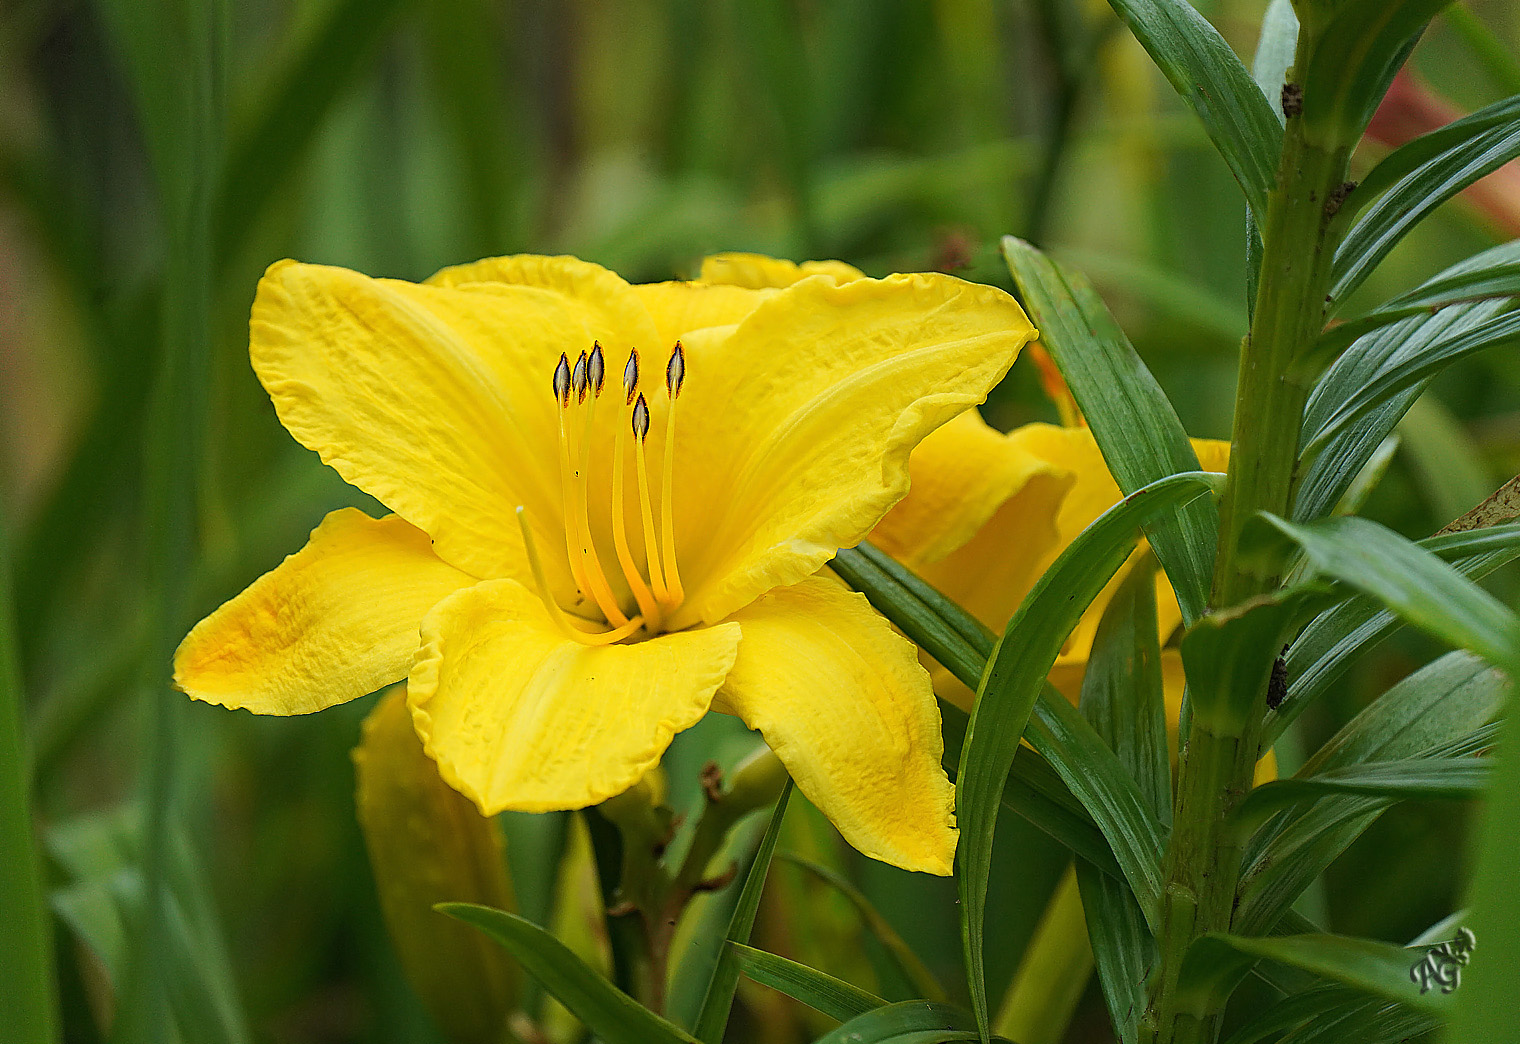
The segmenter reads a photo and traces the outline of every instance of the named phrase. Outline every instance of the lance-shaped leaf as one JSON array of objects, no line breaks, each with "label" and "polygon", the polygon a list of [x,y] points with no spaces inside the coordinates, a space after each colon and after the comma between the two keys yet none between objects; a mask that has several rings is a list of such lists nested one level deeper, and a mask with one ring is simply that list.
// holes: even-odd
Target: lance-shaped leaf
[{"label": "lance-shaped leaf", "polygon": [[1351,205],[1360,208],[1355,221],[1337,249],[1333,271],[1332,308],[1350,295],[1395,245],[1435,207],[1520,154],[1520,95],[1505,99],[1406,144],[1385,157],[1350,196]]},{"label": "lance-shaped leaf", "polygon": [[885,1000],[834,976],[775,954],[730,941],[725,944],[735,953],[743,973],[755,981],[779,991],[841,1022],[845,1022],[887,1004]]},{"label": "lance-shaped leaf", "polygon": [[[1287,652],[1286,663],[1289,682],[1286,698],[1276,710],[1267,713],[1264,744],[1271,745],[1291,721],[1341,677],[1356,656],[1402,626],[1404,621],[1371,596],[1359,595],[1321,614],[1304,629]],[[1421,541],[1420,546],[1451,563],[1460,574],[1475,580],[1520,556],[1520,525],[1508,525],[1463,533],[1444,534]]]},{"label": "lance-shaped leaf", "polygon": [[1184,1005],[1195,1004],[1200,1011],[1242,977],[1249,966],[1262,958],[1298,968],[1362,993],[1397,1002],[1434,1016],[1450,1012],[1453,998],[1439,990],[1422,993],[1411,977],[1411,968],[1425,958],[1425,948],[1408,948],[1376,940],[1326,934],[1270,937],[1251,937],[1211,932],[1194,942],[1184,959],[1178,991]]},{"label": "lance-shaped leaf", "polygon": [[1193,110],[1243,190],[1254,214],[1264,220],[1267,197],[1273,185],[1282,141],[1282,125],[1260,92],[1254,89],[1251,76],[1218,31],[1185,0],[1109,0],[1183,100]]},{"label": "lance-shaped leaf", "polygon": [[1403,318],[1434,312],[1454,304],[1482,300],[1511,298],[1520,294],[1520,239],[1480,252],[1444,270],[1410,291],[1392,298],[1368,312],[1329,328],[1320,336],[1314,350],[1317,354],[1332,358],[1337,357],[1356,340],[1372,330]]},{"label": "lance-shaped leaf", "polygon": [[1486,760],[1470,758],[1432,758],[1426,757],[1374,763],[1336,770],[1304,778],[1291,778],[1266,783],[1255,788],[1238,807],[1236,814],[1242,823],[1255,823],[1274,812],[1331,795],[1351,795],[1396,801],[1414,799],[1463,799],[1480,796],[1492,768]]},{"label": "lance-shaped leaf", "polygon": [[1511,342],[1520,336],[1520,312],[1509,312],[1458,333],[1425,341],[1412,339],[1390,345],[1382,353],[1369,350],[1357,353],[1345,367],[1333,367],[1315,391],[1316,407],[1334,404],[1318,429],[1308,437],[1303,449],[1306,454],[1313,454],[1333,436],[1406,390],[1421,387],[1448,365],[1480,351]]},{"label": "lance-shaped leaf", "polygon": [[[1133,776],[1152,813],[1163,825],[1170,825],[1171,781],[1153,569],[1136,567],[1126,579],[1103,614],[1081,686],[1080,711]],[[1139,1015],[1145,1009],[1145,980],[1157,949],[1134,895],[1124,884],[1081,864],[1075,869],[1084,907],[1089,911],[1087,925],[1095,966],[1112,1021],[1121,1042],[1130,1044],[1137,1039]]]},{"label": "lance-shaped leaf", "polygon": [[1374,596],[1407,621],[1453,645],[1474,651],[1514,674],[1520,664],[1520,622],[1513,612],[1426,549],[1369,520],[1352,517],[1329,518],[1306,524],[1295,524],[1265,513],[1260,517],[1301,547],[1315,570]]},{"label": "lance-shaped leaf", "polygon": [[[1189,501],[1218,488],[1219,476],[1196,472],[1161,479],[1104,512],[1063,551],[1024,599],[987,664],[973,709],[957,778],[957,812],[961,833],[959,849],[963,933],[974,1011],[982,1028],[987,1024],[982,944],[986,894],[995,824],[1005,780],[1048,673],[1064,643],[1083,612],[1128,557],[1137,539],[1137,526],[1162,511],[1176,512]],[[1117,836],[1105,833],[1123,870],[1145,907],[1159,895],[1158,854],[1162,846],[1162,829],[1132,783],[1118,798],[1125,803],[1115,826]]]},{"label": "lance-shaped leaf", "polygon": [[[1306,407],[1300,437],[1301,446],[1317,434],[1338,408],[1368,381],[1383,361],[1396,353],[1404,357],[1418,354],[1431,345],[1462,336],[1483,326],[1506,307],[1502,301],[1486,301],[1451,306],[1433,315],[1411,317],[1377,329],[1363,336],[1322,375]],[[1348,426],[1326,439],[1309,462],[1296,496],[1293,519],[1303,522],[1327,514],[1353,482],[1355,477],[1423,391],[1426,382],[1421,380],[1368,411],[1358,424]]]},{"label": "lance-shaped leaf", "polygon": [[[1068,384],[1120,489],[1128,495],[1168,474],[1198,470],[1198,459],[1171,403],[1089,283],[1079,275],[1066,271],[1030,244],[1011,236],[1003,238],[1003,253],[1045,344]],[[1217,540],[1218,512],[1213,500],[1200,498],[1181,508],[1171,517],[1151,519],[1146,533],[1175,590],[1185,623],[1190,623],[1205,611]]]},{"label": "lance-shaped leaf", "polygon": [[463,903],[443,903],[437,909],[488,934],[516,958],[520,964],[595,1035],[609,1044],[697,1044],[695,1038],[634,1000],[588,966],[548,931],[517,915],[500,910]]}]

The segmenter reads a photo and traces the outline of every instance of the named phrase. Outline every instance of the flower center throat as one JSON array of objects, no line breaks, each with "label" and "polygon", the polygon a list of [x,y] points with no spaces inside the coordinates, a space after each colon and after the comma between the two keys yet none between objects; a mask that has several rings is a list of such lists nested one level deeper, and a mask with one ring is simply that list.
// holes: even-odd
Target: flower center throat
[{"label": "flower center throat", "polygon": [[[587,645],[611,644],[631,636],[641,628],[654,636],[685,598],[675,554],[672,496],[676,404],[685,377],[685,353],[677,340],[666,366],[665,381],[668,398],[661,478],[658,538],[645,444],[651,423],[649,404],[640,388],[640,355],[632,348],[622,374],[624,397],[614,435],[611,500],[611,530],[618,566],[638,608],[631,618],[618,603],[592,535],[588,481],[596,410],[605,385],[605,357],[599,342],[572,364],[564,353],[553,371],[552,388],[556,401],[565,546],[572,576],[582,595],[595,603],[610,629],[603,630],[562,610],[552,595],[523,507],[517,509],[524,543],[539,595],[558,628],[568,637]],[[627,444],[632,435],[644,558],[642,569],[628,541],[625,490]]]}]

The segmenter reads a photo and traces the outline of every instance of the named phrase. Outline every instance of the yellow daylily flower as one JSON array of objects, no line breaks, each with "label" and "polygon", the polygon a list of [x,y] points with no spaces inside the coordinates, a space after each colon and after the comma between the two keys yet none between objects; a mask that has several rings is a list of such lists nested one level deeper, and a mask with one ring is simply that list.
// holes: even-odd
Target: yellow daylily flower
[{"label": "yellow daylily flower", "polygon": [[413,724],[443,777],[486,812],[580,808],[623,792],[659,761],[672,736],[716,707],[760,730],[805,793],[861,852],[910,869],[949,873],[956,837],[936,705],[913,648],[858,596],[821,569],[836,550],[859,541],[908,490],[910,451],[928,433],[984,398],[1034,333],[1019,306],[1004,292],[937,274],[867,279],[843,264],[796,268],[785,288],[761,277],[788,264],[742,255],[749,286],[704,282],[630,285],[607,269],[571,258],[505,257],[447,269],[420,285],[283,260],[259,284],[250,326],[252,363],[291,435],[395,513],[377,521],[351,508],[329,514],[302,549],[196,626],[176,653],[176,683],[194,698],[262,714],[303,714],[352,699],[406,677]]}]

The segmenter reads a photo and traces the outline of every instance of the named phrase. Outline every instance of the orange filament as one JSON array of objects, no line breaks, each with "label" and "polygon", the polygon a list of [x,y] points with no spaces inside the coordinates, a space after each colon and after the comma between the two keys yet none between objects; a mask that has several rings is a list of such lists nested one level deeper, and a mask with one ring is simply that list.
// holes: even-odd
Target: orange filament
[{"label": "orange filament", "polygon": [[525,550],[539,596],[554,623],[564,636],[587,646],[600,646],[618,642],[634,633],[644,622],[642,617],[637,617],[616,628],[603,632],[590,632],[571,622],[571,618],[563,611],[552,596],[523,506],[518,506],[516,510]]}]

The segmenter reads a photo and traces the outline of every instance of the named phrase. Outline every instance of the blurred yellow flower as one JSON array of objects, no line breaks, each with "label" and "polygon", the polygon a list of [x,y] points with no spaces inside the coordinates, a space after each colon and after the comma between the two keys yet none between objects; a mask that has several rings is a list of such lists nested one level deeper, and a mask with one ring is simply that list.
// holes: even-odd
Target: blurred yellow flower
[{"label": "blurred yellow flower", "polygon": [[820,570],[837,549],[859,541],[908,490],[908,454],[925,435],[985,397],[1034,331],[1006,293],[941,275],[900,275],[874,281],[837,262],[800,267],[746,254],[708,260],[702,281],[629,285],[611,271],[572,258],[506,257],[447,269],[419,285],[284,260],[260,282],[251,320],[251,360],[285,427],[348,480],[396,512],[378,521],[350,508],[328,515],[306,546],[195,627],[176,653],[176,683],[194,698],[265,714],[298,714],[345,702],[407,676],[412,721],[444,778],[486,812],[579,808],[621,793],[657,763],[671,738],[715,706],[761,731],[803,791],[861,852],[910,869],[949,873],[956,837],[935,701],[912,648],[857,595]]}]

